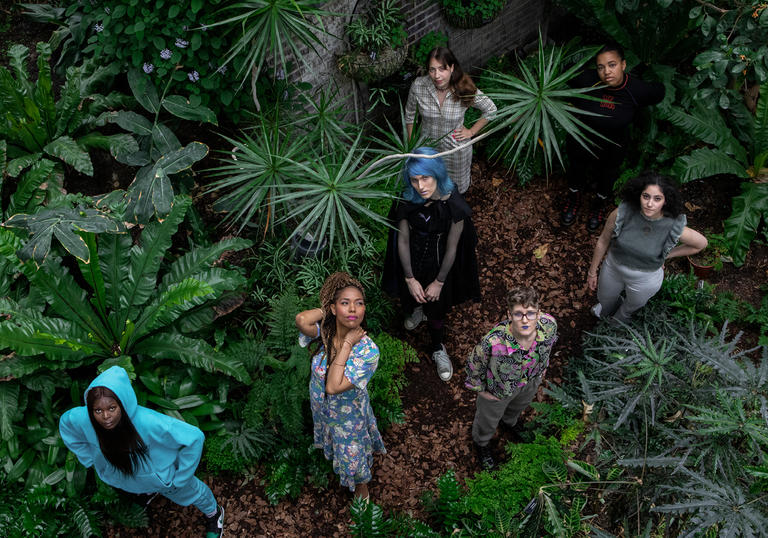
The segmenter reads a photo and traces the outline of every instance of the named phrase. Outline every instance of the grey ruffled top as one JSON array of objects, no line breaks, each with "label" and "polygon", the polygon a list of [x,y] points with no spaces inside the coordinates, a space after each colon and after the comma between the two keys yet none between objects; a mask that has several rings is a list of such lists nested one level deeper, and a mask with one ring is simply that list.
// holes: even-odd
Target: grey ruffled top
[{"label": "grey ruffled top", "polygon": [[687,222],[686,216],[682,214],[673,219],[665,216],[654,220],[647,218],[644,214],[625,202],[619,205],[609,253],[615,262],[632,269],[643,271],[654,271],[662,267],[667,256],[678,242]]}]

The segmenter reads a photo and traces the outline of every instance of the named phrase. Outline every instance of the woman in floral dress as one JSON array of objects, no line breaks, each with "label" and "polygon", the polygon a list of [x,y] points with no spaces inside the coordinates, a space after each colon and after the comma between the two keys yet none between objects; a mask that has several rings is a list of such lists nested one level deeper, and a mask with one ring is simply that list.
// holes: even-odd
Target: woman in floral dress
[{"label": "woman in floral dress", "polygon": [[327,278],[320,292],[321,307],[301,312],[296,317],[296,324],[301,334],[299,343],[304,346],[319,338],[319,348],[311,360],[310,401],[314,425],[314,447],[323,449],[326,458],[332,461],[334,470],[339,475],[341,484],[348,487],[355,495],[367,501],[369,497],[368,483],[372,475],[373,452],[386,453],[366,387],[377,367],[379,358],[379,349],[362,328],[365,312],[365,300],[362,284],[348,274],[338,271]]}]

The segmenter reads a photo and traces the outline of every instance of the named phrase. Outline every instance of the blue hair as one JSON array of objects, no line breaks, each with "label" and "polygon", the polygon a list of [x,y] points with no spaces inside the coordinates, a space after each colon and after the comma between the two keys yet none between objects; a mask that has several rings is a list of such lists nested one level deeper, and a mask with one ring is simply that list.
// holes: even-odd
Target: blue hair
[{"label": "blue hair", "polygon": [[[455,189],[455,185],[449,177],[443,160],[439,157],[430,159],[411,157],[406,160],[402,174],[402,180],[404,184],[403,198],[407,201],[418,204],[422,204],[426,201],[413,187],[410,180],[411,177],[419,175],[434,177],[437,183],[437,189],[441,196],[451,193]],[[428,147],[420,147],[413,151],[413,153],[423,155],[434,155],[438,153],[434,148]]]}]

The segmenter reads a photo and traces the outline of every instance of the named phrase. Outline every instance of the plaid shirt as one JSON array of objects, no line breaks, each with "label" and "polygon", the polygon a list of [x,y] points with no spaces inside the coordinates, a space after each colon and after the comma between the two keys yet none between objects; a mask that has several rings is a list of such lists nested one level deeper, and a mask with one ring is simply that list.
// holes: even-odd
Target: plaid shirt
[{"label": "plaid shirt", "polygon": [[[405,112],[406,123],[413,123],[418,110],[423,121],[422,131],[430,139],[439,140],[437,147],[438,151],[445,151],[467,144],[453,139],[452,131],[463,126],[466,109],[450,90],[441,107],[438,100],[437,91],[429,76],[423,76],[415,79],[410,89]],[[460,193],[465,193],[469,186],[472,155],[472,146],[468,146],[463,149],[443,158],[450,178],[457,186]],[[471,106],[480,110],[484,119],[491,121],[495,116],[497,109],[493,102],[479,90]]]},{"label": "plaid shirt", "polygon": [[529,350],[521,349],[511,331],[509,320],[499,323],[488,333],[483,338],[470,354],[467,363],[467,376],[465,387],[474,391],[487,391],[497,398],[504,398],[512,395],[521,387],[527,385],[530,380],[545,374],[552,348],[557,339],[557,323],[550,314],[541,313],[537,325],[537,334],[534,342]]}]

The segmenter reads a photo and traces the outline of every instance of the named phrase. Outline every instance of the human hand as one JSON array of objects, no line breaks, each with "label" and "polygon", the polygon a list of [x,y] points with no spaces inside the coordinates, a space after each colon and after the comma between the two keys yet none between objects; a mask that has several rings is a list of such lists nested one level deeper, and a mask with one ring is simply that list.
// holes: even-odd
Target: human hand
[{"label": "human hand", "polygon": [[588,286],[591,291],[595,291],[597,289],[598,277],[597,273],[592,274],[588,272],[588,276],[587,281]]},{"label": "human hand", "polygon": [[350,347],[353,347],[368,333],[360,327],[355,328],[350,330],[345,336],[344,341],[350,344]]},{"label": "human hand", "polygon": [[490,392],[486,391],[482,391],[478,393],[478,397],[481,397],[490,401],[499,401],[501,400],[490,393]]},{"label": "human hand", "polygon": [[453,138],[458,141],[469,140],[474,136],[471,130],[463,126],[461,126],[453,131]]},{"label": "human hand", "polygon": [[439,299],[443,285],[443,283],[438,281],[439,280],[434,280],[427,288],[424,293],[427,301],[436,301]]},{"label": "human hand", "polygon": [[410,293],[417,303],[425,303],[427,300],[423,289],[420,283],[414,278],[406,278],[406,282]]}]

